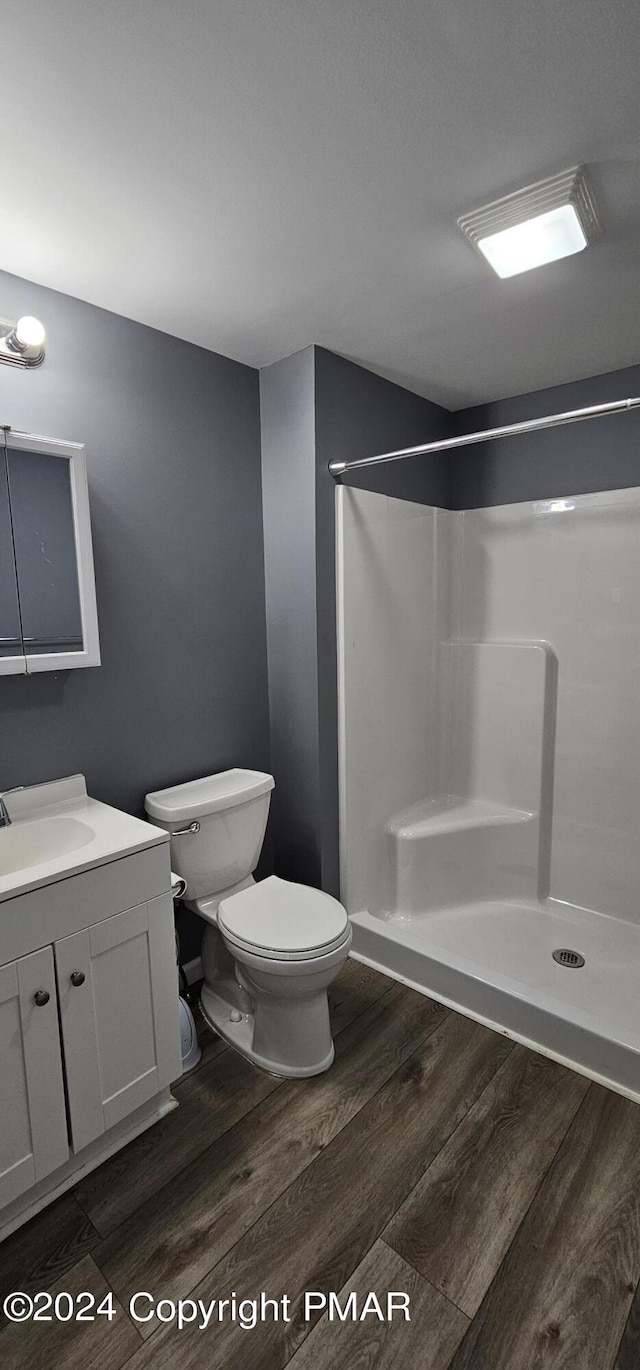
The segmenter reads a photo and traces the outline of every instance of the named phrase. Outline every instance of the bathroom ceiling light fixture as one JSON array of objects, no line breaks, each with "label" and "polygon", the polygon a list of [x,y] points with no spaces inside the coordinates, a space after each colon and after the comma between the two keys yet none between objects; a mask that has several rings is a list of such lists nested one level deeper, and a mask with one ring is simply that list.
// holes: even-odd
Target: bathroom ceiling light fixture
[{"label": "bathroom ceiling light fixture", "polygon": [[581,251],[598,237],[601,231],[593,199],[581,165],[524,188],[458,219],[458,226],[499,277],[507,278]]},{"label": "bathroom ceiling light fixture", "polygon": [[16,323],[0,319],[0,362],[25,368],[32,368],[40,365],[44,359],[45,330],[41,322],[33,316],[22,316]]}]

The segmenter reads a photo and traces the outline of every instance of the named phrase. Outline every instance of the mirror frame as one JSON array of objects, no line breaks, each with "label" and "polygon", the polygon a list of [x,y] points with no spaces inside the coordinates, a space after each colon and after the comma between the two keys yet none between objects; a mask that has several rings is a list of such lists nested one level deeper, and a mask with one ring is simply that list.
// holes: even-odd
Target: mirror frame
[{"label": "mirror frame", "polygon": [[101,663],[99,640],[85,445],[73,442],[66,442],[9,429],[6,432],[7,448],[38,453],[69,461],[69,472],[83,641],[83,650],[76,652],[33,654],[23,652],[19,656],[0,658],[0,674],[33,674],[37,672],[97,666]]}]

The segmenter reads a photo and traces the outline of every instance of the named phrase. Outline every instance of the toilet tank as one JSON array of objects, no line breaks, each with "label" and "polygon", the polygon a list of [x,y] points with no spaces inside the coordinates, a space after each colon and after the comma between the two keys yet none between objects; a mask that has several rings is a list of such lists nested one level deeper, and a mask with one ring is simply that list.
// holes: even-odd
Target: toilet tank
[{"label": "toilet tank", "polygon": [[[236,768],[148,794],[145,800],[145,809],[151,821],[171,834],[171,868],[186,880],[188,900],[200,899],[230,888],[248,877],[257,865],[263,843],[274,779],[266,773]],[[182,831],[197,823],[200,829],[192,833]]]}]

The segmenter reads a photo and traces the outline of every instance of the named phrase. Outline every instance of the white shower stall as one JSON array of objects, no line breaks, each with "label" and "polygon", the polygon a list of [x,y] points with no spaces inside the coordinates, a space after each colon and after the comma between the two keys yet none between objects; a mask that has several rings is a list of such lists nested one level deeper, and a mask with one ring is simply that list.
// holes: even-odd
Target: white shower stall
[{"label": "white shower stall", "polygon": [[356,957],[640,1101],[640,489],[453,512],[346,487],[337,488],[337,534],[341,888],[354,930]]}]

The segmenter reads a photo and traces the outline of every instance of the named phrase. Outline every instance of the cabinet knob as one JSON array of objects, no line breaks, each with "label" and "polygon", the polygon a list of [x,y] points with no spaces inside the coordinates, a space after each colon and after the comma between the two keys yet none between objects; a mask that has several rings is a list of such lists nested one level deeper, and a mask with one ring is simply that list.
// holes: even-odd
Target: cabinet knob
[{"label": "cabinet knob", "polygon": [[85,981],[85,973],[81,971],[75,971],[70,975],[71,982],[74,987],[80,987]]},{"label": "cabinet knob", "polygon": [[50,995],[48,991],[44,990],[38,990],[34,996],[34,1001],[37,1007],[45,1006],[50,1001]]}]

